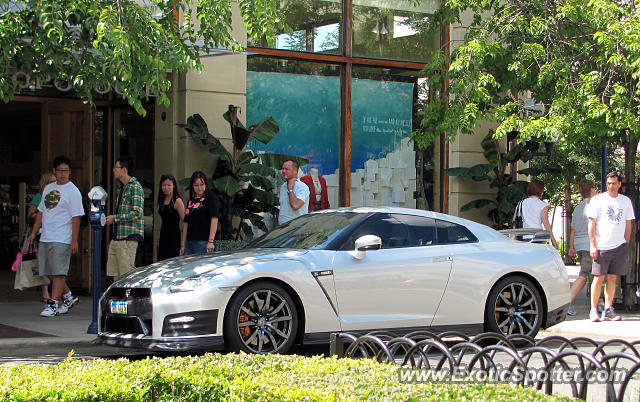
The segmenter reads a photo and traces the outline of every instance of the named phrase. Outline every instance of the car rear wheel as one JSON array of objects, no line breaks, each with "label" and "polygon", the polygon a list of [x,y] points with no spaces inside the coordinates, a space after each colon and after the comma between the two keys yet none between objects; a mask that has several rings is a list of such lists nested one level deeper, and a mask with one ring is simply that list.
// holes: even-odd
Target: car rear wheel
[{"label": "car rear wheel", "polygon": [[539,332],[543,318],[543,306],[540,294],[536,286],[529,280],[520,276],[512,276],[500,280],[493,288],[488,299],[485,315],[485,329],[507,335],[518,334],[533,337]]},{"label": "car rear wheel", "polygon": [[284,353],[288,351],[294,343],[297,332],[298,320],[297,311],[293,300],[286,290],[275,284],[267,282],[257,282],[241,289],[231,298],[224,321],[224,336],[227,347],[231,350],[259,354]]}]

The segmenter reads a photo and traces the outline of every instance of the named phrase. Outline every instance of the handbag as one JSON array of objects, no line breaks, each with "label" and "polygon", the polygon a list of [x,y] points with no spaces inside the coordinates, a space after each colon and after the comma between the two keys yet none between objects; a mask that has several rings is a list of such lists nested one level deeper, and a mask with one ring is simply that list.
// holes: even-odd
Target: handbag
[{"label": "handbag", "polygon": [[516,210],[516,215],[512,223],[512,228],[515,229],[523,228],[522,207],[522,202],[524,201],[520,201],[517,205]]},{"label": "handbag", "polygon": [[31,245],[27,242],[30,231],[27,227],[23,241],[22,249],[17,254],[11,270],[17,271],[14,283],[14,289],[22,290],[27,288],[45,285],[49,285],[50,281],[48,277],[44,276],[39,276],[39,269],[37,257],[37,241],[35,238]]}]

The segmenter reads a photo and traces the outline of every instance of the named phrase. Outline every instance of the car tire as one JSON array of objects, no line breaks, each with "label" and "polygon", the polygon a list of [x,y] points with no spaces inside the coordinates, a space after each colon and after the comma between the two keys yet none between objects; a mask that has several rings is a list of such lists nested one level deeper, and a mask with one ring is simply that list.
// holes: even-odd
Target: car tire
[{"label": "car tire", "polygon": [[285,289],[273,283],[267,282],[256,282],[238,290],[231,299],[228,305],[224,320],[223,329],[226,348],[232,351],[243,351],[247,353],[259,354],[286,353],[291,347],[295,341],[299,322],[297,310],[293,299]]},{"label": "car tire", "polygon": [[528,279],[521,276],[511,276],[502,279],[494,286],[487,300],[485,312],[485,330],[500,333],[506,336],[513,334],[525,335],[535,337],[541,326],[544,314],[542,299],[538,288]]}]

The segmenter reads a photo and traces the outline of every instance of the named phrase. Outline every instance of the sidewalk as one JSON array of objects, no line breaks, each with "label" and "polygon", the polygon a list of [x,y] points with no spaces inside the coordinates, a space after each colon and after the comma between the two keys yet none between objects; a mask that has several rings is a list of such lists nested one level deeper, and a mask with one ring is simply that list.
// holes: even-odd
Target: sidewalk
[{"label": "sidewalk", "polygon": [[26,347],[26,346],[65,345],[73,346],[83,344],[90,345],[96,338],[96,334],[86,334],[92,319],[92,296],[79,296],[80,301],[66,314],[55,317],[43,317],[39,315],[45,305],[40,301],[41,295],[40,289],[13,290],[13,272],[3,270],[0,274],[0,348],[4,349]]},{"label": "sidewalk", "polygon": [[[3,270],[0,274],[0,350],[14,349],[25,347],[69,346],[69,348],[92,345],[97,336],[86,333],[92,319],[92,296],[80,295],[80,302],[66,314],[51,318],[38,316],[44,305],[40,301],[40,289],[30,289],[22,291],[13,290],[13,272]],[[615,311],[622,316],[622,321],[594,323],[588,320],[589,306],[586,289],[583,289],[576,300],[575,307],[577,314],[563,322],[540,332],[538,338],[553,335],[558,335],[570,338],[583,336],[598,340],[619,338],[636,340],[640,337],[640,310],[629,311]],[[574,279],[579,271],[578,267],[568,267],[570,278]]]},{"label": "sidewalk", "polygon": [[[557,335],[569,338],[580,336],[584,336],[597,340],[604,340],[618,338],[636,340],[640,337],[640,310],[625,311],[623,308],[616,309],[616,313],[622,317],[622,321],[614,322],[591,322],[589,319],[590,303],[588,294],[586,287],[578,294],[574,304],[576,315],[567,317],[565,321],[540,332],[537,337],[545,337],[551,335]],[[579,272],[579,266],[567,266],[567,270],[572,284]]]}]

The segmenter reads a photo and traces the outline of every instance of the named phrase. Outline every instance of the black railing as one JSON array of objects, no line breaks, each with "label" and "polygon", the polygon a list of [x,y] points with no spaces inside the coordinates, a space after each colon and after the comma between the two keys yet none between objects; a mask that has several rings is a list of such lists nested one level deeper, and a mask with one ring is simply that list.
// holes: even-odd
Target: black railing
[{"label": "black railing", "polygon": [[[371,358],[383,363],[390,363],[399,367],[399,380],[407,382],[422,382],[487,381],[508,383],[534,388],[553,395],[554,385],[567,384],[573,397],[585,399],[590,386],[603,386],[607,401],[620,401],[631,398],[637,398],[640,372],[640,339],[632,342],[621,339],[612,339],[605,342],[599,342],[583,337],[569,339],[561,336],[551,336],[537,340],[523,335],[506,336],[496,333],[483,333],[472,337],[453,331],[437,334],[427,331],[417,331],[401,336],[385,331],[376,331],[365,334],[331,333],[330,355],[347,358]],[[579,349],[579,345],[592,350],[591,354]]]}]

